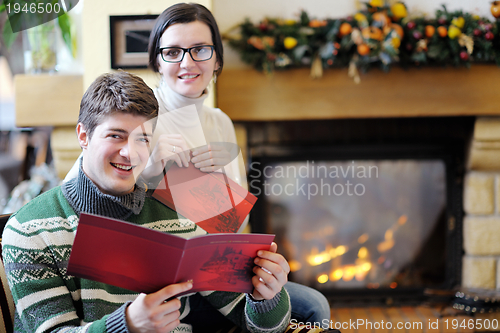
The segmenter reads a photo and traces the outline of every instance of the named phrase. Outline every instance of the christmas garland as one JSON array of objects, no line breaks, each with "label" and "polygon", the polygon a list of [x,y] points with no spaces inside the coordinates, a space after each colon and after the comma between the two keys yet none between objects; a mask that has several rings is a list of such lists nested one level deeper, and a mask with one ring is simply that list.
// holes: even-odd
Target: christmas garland
[{"label": "christmas garland", "polygon": [[[346,18],[336,19],[310,19],[307,13],[303,10],[298,21],[266,18],[256,25],[247,19],[224,35],[230,46],[239,52],[243,61],[252,65],[257,69],[270,73],[275,70],[301,66],[311,66],[311,77],[321,77],[324,68],[349,66],[349,75],[359,82],[358,70],[364,72],[373,67],[380,67],[387,72],[394,63],[404,67],[424,65],[439,65],[470,66],[471,62],[496,62],[500,67],[500,48],[499,21],[491,22],[487,18],[460,11],[448,12],[445,6],[440,10],[436,10],[435,18],[429,19],[424,17],[410,16],[404,3],[396,2],[389,6],[382,0],[370,0],[366,5],[366,9]],[[492,13],[497,19],[500,15],[500,1],[493,1],[491,9]]]}]

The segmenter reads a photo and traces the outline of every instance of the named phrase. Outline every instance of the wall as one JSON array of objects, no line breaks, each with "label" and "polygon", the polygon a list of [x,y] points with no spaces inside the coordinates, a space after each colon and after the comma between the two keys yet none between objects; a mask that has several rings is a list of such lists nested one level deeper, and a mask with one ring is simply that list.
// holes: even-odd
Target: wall
[{"label": "wall", "polygon": [[481,117],[476,120],[474,135],[471,145],[468,171],[464,184],[464,210],[466,214],[464,221],[464,250],[462,286],[472,288],[500,289],[500,148],[500,119],[496,117]]},{"label": "wall", "polygon": [[[290,18],[297,19],[302,8],[307,12],[311,18],[340,18],[355,14],[358,8],[361,9],[365,8],[364,3],[369,1],[349,0],[316,0],[312,1],[298,0],[255,0],[251,1],[241,0],[213,0],[213,13],[216,18],[221,32],[224,33],[242,21],[247,17],[253,22],[257,22],[266,17],[271,17]],[[494,19],[490,12],[491,0],[402,0],[407,6],[410,14],[421,14],[423,13],[432,17],[435,13],[436,9],[441,9],[444,3],[449,11],[460,10],[477,14],[481,16],[486,16],[490,21]],[[239,60],[239,55],[228,47],[226,45],[225,50],[225,68],[232,68],[245,67],[246,65]],[[385,0],[389,3],[395,2],[395,0]]]}]

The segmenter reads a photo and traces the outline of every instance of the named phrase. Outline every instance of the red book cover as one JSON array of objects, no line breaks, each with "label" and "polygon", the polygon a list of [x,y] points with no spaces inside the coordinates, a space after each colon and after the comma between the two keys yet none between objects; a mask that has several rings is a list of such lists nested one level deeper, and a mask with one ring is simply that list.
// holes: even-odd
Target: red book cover
[{"label": "red book cover", "polygon": [[189,292],[212,290],[250,293],[254,290],[251,280],[253,274],[252,269],[254,265],[253,261],[258,250],[268,250],[275,235],[253,234],[209,234],[186,239],[126,222],[96,215],[81,213],[77,231],[68,266],[68,274],[105,283],[137,292],[152,293],[170,284],[193,280],[193,287]]},{"label": "red book cover", "polygon": [[175,164],[171,166],[154,192],[153,197],[185,217],[194,222],[209,233],[236,233],[255,203],[257,198],[231,179],[223,172],[213,172],[209,173],[203,172],[196,168],[191,162],[188,167],[179,167]]}]

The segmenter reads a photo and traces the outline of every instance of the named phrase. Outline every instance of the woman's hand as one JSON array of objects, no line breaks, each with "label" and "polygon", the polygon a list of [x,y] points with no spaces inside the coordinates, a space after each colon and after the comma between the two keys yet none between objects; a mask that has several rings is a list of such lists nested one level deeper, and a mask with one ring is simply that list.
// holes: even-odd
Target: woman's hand
[{"label": "woman's hand", "polygon": [[134,333],[165,332],[169,332],[176,328],[180,323],[179,318],[180,314],[179,310],[181,305],[180,299],[175,298],[165,301],[175,296],[192,288],[192,282],[183,282],[185,283],[173,284],[168,286],[152,294],[140,294],[128,307],[126,311],[126,321],[130,332]]},{"label": "woman's hand", "polygon": [[200,147],[193,150],[193,157],[191,160],[195,167],[200,169],[200,171],[207,172],[212,172],[221,168],[229,164],[232,161],[231,154],[223,144],[212,143],[205,146]]},{"label": "woman's hand", "polygon": [[190,152],[186,143],[182,136],[179,134],[163,134],[160,135],[151,155],[151,159],[153,164],[149,166],[143,171],[142,176],[146,179],[152,178],[158,175],[162,172],[165,165],[168,160],[174,160],[179,167],[188,166],[190,159]]},{"label": "woman's hand", "polygon": [[256,265],[252,271],[256,274],[252,279],[254,289],[252,296],[255,300],[271,299],[278,293],[279,293],[284,285],[288,281],[287,277],[290,271],[289,264],[283,256],[277,253],[277,244],[273,242],[268,252],[262,250],[258,251],[258,257],[253,261]]}]

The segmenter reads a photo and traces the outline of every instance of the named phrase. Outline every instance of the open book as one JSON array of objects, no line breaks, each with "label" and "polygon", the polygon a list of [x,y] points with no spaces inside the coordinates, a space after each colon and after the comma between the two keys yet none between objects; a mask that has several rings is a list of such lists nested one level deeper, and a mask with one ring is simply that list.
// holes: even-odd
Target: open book
[{"label": "open book", "polygon": [[209,234],[186,239],[123,221],[81,212],[79,224],[68,267],[68,274],[101,282],[138,292],[152,293],[170,284],[192,280],[193,287],[189,292],[212,290],[251,293],[254,289],[251,281],[253,262],[258,250],[268,250],[275,235],[253,234]]}]

